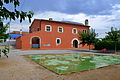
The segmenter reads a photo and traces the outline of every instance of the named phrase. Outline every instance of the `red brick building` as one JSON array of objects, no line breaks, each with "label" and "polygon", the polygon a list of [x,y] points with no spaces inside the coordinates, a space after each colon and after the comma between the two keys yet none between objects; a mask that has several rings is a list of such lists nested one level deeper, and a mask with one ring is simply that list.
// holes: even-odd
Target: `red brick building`
[{"label": "red brick building", "polygon": [[54,21],[50,18],[49,20],[37,19],[34,20],[29,28],[29,30],[30,34],[19,37],[16,40],[16,47],[20,49],[26,50],[31,49],[76,49],[74,48],[81,49],[87,49],[88,47],[87,45],[83,46],[79,44],[81,42],[78,39],[78,31],[82,32],[83,30],[84,32],[88,31],[90,26],[88,26],[88,20],[85,20],[85,25],[80,23],[64,21]]}]

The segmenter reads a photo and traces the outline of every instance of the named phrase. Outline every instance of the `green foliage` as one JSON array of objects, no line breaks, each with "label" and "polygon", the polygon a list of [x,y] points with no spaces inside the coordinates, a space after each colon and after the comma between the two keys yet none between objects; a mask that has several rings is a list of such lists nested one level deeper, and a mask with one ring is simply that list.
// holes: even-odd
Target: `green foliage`
[{"label": "green foliage", "polygon": [[[8,22],[5,26],[3,23],[3,20],[7,20],[10,19],[10,21],[13,20],[20,19],[20,23],[21,22],[27,18],[29,19],[29,22],[31,22],[31,18],[33,17],[34,13],[31,11],[28,12],[20,11],[17,10],[17,7],[21,5],[20,4],[19,0],[0,0],[0,39],[5,39],[10,36],[7,34],[6,33],[6,32],[9,26],[9,24]],[[7,54],[9,52],[9,48],[5,47],[2,51],[5,55],[6,56],[8,57]],[[12,10],[10,10],[4,6],[5,4],[10,5],[8,4],[13,4],[14,6]]]},{"label": "green foliage", "polygon": [[7,55],[9,52],[9,47],[7,46],[6,45],[4,49],[0,49],[0,56],[1,58],[1,53],[5,53],[4,54],[8,59],[8,55]]},{"label": "green foliage", "polygon": [[9,37],[9,36],[10,35],[6,34],[7,28],[8,30],[9,23],[5,24],[7,25],[0,26],[0,39],[5,39]]},{"label": "green foliage", "polygon": [[81,42],[81,44],[85,45],[86,44],[90,46],[90,45],[94,45],[97,40],[96,38],[97,34],[96,34],[94,29],[89,30],[91,31],[83,32],[81,33],[80,31],[78,34],[78,38]]},{"label": "green foliage", "polygon": [[[20,4],[19,0],[0,0],[0,39],[5,39],[10,36],[7,34],[6,33],[6,32],[9,26],[9,24],[8,22],[5,26],[3,23],[4,20],[6,20],[10,19],[10,21],[13,20],[20,19],[20,23],[21,22],[27,18],[29,19],[29,22],[31,22],[31,18],[33,17],[34,13],[31,11],[28,12],[20,11],[17,10],[17,7],[21,5]],[[6,4],[9,5],[9,4],[13,4],[14,6],[12,10],[7,9],[4,5]]]},{"label": "green foliage", "polygon": [[116,50],[120,50],[120,41],[114,42],[116,41],[106,40],[100,40],[102,41],[98,41],[95,45],[95,49],[98,50],[100,50],[106,48],[108,50],[114,50],[115,48],[115,42],[116,44]]},{"label": "green foliage", "polygon": [[1,54],[2,52],[0,48],[0,50],[0,56],[1,58]]},{"label": "green foliage", "polygon": [[119,30],[116,28],[111,27],[111,31],[106,33],[107,34],[103,40],[102,38],[102,40],[97,42],[95,45],[95,49],[100,50],[106,48],[108,50],[115,50],[116,53],[116,50],[120,50],[120,30]]},{"label": "green foliage", "polygon": [[[117,46],[118,45],[118,41],[120,39],[120,30],[117,29],[117,28],[113,28],[113,27],[111,27],[111,31],[107,33],[107,36],[105,37],[105,39],[102,40],[110,40],[110,41],[113,41],[113,43],[114,45],[111,45],[111,47],[114,47],[115,53],[117,49],[116,48],[120,48]],[[113,49],[113,48],[110,48],[110,49]],[[109,48],[109,47],[108,48]]]},{"label": "green foliage", "polygon": [[2,41],[4,40],[0,40],[0,43],[4,42]]},{"label": "green foliage", "polygon": [[[20,4],[19,0],[0,0],[0,19],[4,18],[2,19],[8,19],[13,20],[20,19],[20,21],[21,23],[24,19],[25,21],[26,16],[29,20],[30,23],[31,21],[31,19],[34,13],[31,11],[27,12],[19,11],[15,8],[20,5]],[[13,10],[9,11],[11,10],[8,10],[5,6],[4,8],[4,4],[11,4],[9,3],[14,4],[14,6]]]},{"label": "green foliage", "polygon": [[17,5],[18,7],[20,3],[19,0],[0,0],[0,6],[3,6],[4,3],[9,4],[10,3],[14,3],[14,5],[15,9]]},{"label": "green foliage", "polygon": [[111,31],[106,34],[108,35],[104,38],[107,40],[118,41],[118,40],[120,37],[120,30],[117,30],[117,28],[113,29],[115,28],[111,27]]}]

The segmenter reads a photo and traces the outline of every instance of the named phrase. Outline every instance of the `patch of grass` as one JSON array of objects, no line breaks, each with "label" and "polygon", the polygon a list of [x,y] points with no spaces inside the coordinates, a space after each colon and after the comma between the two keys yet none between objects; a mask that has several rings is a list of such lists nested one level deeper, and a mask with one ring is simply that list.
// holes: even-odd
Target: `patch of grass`
[{"label": "patch of grass", "polygon": [[41,65],[54,72],[58,74],[67,74],[69,73],[82,71],[87,70],[98,68],[111,65],[116,64],[120,64],[120,56],[111,56],[105,55],[89,54],[83,54],[73,53],[71,54],[64,54],[60,55],[62,54],[54,55],[50,54],[44,55],[28,55],[26,56],[32,59],[32,60]]}]

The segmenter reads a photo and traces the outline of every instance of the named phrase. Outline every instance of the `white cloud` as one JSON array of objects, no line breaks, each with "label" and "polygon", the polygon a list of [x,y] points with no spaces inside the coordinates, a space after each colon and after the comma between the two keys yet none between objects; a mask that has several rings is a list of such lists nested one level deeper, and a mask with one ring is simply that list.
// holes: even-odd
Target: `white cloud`
[{"label": "white cloud", "polygon": [[96,37],[98,38],[103,38],[107,35],[105,33],[100,33],[102,34],[98,34],[100,35]]},{"label": "white cloud", "polygon": [[120,4],[116,4],[111,7],[115,9],[117,8],[120,8]]},{"label": "white cloud", "polygon": [[[60,13],[60,12],[49,11],[39,14],[35,15],[34,18],[38,18],[42,19],[40,18],[44,19],[53,18],[55,20],[61,20],[59,21],[64,20],[74,21],[77,22],[84,23],[85,19],[88,19],[89,20],[89,24],[92,28],[96,29],[97,34],[98,33],[100,33],[101,37],[100,35],[101,38],[103,33],[105,35],[104,33],[108,31],[109,30],[111,29],[109,28],[115,25],[117,26],[118,24],[118,20],[117,22],[116,20],[120,14],[119,14],[119,10],[111,10],[111,13],[113,14],[109,15],[87,15],[83,13],[75,14],[71,15],[71,14]],[[116,13],[117,11],[118,13]],[[114,19],[115,21],[113,21]]]},{"label": "white cloud", "polygon": [[[52,11],[40,12],[36,13],[32,19],[33,22],[33,19],[46,19],[53,18],[53,20],[63,21],[61,20],[69,21],[73,21],[77,22],[84,23],[85,19],[88,19],[89,20],[89,24],[92,28],[96,29],[96,32],[99,33],[99,37],[103,37],[105,36],[105,32],[108,32],[110,29],[110,27],[114,27],[115,26],[116,28],[120,28],[119,25],[120,27],[120,9],[117,8],[120,8],[120,4],[115,4],[117,5],[113,5],[113,9],[109,11],[112,13],[109,15],[87,15],[83,13],[75,14],[69,14],[57,12]],[[30,24],[26,23],[28,24],[22,24],[24,23],[18,24],[20,23],[16,24],[18,23],[13,23],[11,28],[11,31],[16,30],[20,30],[21,28],[25,31],[28,31]],[[28,23],[28,20],[27,21]]]},{"label": "white cloud", "polygon": [[16,23],[11,23],[10,26],[10,32],[15,31],[20,31],[21,28],[22,30],[23,31],[28,31],[29,27],[29,25],[28,24]]}]

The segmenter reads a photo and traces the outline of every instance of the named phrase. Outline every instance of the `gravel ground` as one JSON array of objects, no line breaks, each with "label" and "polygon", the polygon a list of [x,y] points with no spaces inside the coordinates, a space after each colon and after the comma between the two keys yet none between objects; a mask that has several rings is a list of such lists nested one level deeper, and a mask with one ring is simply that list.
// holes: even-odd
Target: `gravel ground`
[{"label": "gravel ground", "polygon": [[[35,63],[29,59],[24,57],[25,56],[21,56],[21,55],[28,54],[34,54],[32,53],[36,54],[43,53],[41,54],[50,53],[68,53],[73,52],[77,53],[79,51],[70,50],[72,51],[68,50],[45,50],[33,51],[29,50],[31,51],[27,51],[13,50],[15,51],[11,51],[10,55],[9,53],[9,58],[4,57],[0,58],[0,80],[120,80],[120,65],[114,65],[102,68],[86,71],[73,73],[71,74],[62,75],[58,75],[50,71],[39,65]],[[89,52],[85,52],[83,53],[87,53]]]},{"label": "gravel ground", "polygon": [[120,52],[116,52],[115,54],[120,55]]}]

